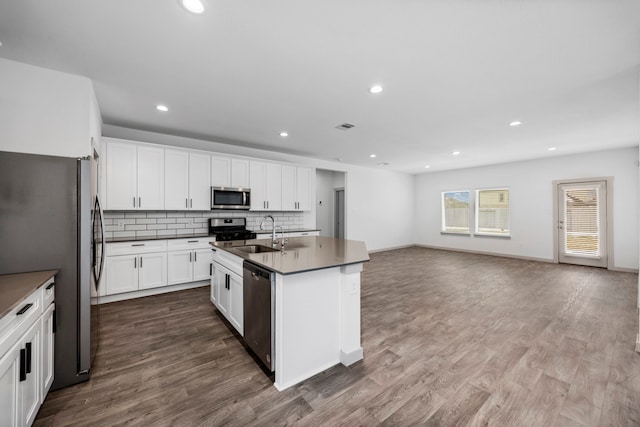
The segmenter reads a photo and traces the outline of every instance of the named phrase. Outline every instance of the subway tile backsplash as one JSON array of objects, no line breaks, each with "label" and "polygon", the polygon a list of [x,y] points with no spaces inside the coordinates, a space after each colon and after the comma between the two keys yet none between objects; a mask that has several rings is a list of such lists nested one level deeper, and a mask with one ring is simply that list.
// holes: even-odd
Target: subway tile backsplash
[{"label": "subway tile backsplash", "polygon": [[251,230],[258,230],[262,218],[268,214],[274,217],[277,225],[282,226],[284,230],[304,228],[304,212],[231,212],[189,211],[183,212],[177,211],[104,211],[105,238],[171,237],[176,235],[208,233],[208,218],[231,217],[247,217],[247,228]]}]

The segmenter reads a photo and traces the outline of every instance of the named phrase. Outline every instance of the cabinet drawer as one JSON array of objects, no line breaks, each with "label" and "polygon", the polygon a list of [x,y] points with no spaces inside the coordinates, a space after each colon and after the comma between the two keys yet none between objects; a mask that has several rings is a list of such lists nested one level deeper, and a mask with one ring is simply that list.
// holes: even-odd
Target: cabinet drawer
[{"label": "cabinet drawer", "polygon": [[167,240],[146,240],[144,241],[109,243],[106,244],[106,256],[124,255],[159,252],[166,251],[167,247]]},{"label": "cabinet drawer", "polygon": [[33,292],[12,310],[0,319],[0,358],[16,342],[19,337],[23,335],[38,318],[42,312],[43,288],[41,287]]},{"label": "cabinet drawer", "polygon": [[211,247],[210,242],[215,242],[215,237],[206,237],[202,238],[182,239],[168,240],[168,251],[179,250],[204,249],[210,249]]},{"label": "cabinet drawer", "polygon": [[243,273],[243,259],[240,257],[229,253],[223,250],[217,250],[214,258],[216,262],[227,268],[227,269],[241,277],[242,277]]},{"label": "cabinet drawer", "polygon": [[44,311],[55,299],[55,285],[54,278],[52,278],[42,286],[41,289],[43,301],[42,307]]}]

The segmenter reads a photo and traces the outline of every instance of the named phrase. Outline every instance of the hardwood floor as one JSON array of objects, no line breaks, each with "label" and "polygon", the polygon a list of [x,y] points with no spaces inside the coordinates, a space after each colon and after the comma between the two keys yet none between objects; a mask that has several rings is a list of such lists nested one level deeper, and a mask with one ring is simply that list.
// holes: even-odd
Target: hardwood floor
[{"label": "hardwood floor", "polygon": [[133,425],[149,426],[296,425],[565,426],[640,426],[640,355],[634,351],[637,329],[637,275],[586,267],[552,264],[417,248],[410,248],[373,254],[362,275],[362,341],[366,358],[348,368],[338,365],[286,391],[278,392],[209,301],[208,287],[104,305],[102,315],[100,347],[90,382],[50,393],[37,418],[35,426],[89,425],[94,426]]}]

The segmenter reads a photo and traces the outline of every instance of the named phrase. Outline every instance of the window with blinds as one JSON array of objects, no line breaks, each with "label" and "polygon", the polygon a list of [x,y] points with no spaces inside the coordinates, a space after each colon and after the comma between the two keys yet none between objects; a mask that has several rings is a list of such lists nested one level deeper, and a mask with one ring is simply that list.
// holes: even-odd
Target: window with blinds
[{"label": "window with blinds", "polygon": [[498,189],[476,190],[476,234],[483,235],[510,236],[510,204],[509,189]]},{"label": "window with blinds", "polygon": [[449,233],[469,234],[469,217],[470,213],[469,206],[469,191],[454,191],[450,192],[442,192],[442,232]]},{"label": "window with blinds", "polygon": [[564,216],[565,246],[564,251],[566,254],[600,256],[601,252],[600,247],[600,210],[598,205],[599,201],[599,188],[564,189]]}]

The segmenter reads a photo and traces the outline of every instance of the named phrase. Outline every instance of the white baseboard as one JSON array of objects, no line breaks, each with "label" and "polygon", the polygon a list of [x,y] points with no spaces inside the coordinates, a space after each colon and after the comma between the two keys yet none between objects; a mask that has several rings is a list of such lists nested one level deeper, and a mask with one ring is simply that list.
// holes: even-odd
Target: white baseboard
[{"label": "white baseboard", "polygon": [[340,353],[340,362],[345,366],[349,366],[358,361],[363,359],[363,349],[364,348],[360,347],[353,351],[346,353],[342,351]]},{"label": "white baseboard", "polygon": [[413,246],[415,246],[430,249],[442,250],[447,251],[467,253],[500,257],[518,259],[532,261],[551,263],[555,263],[553,259],[541,258],[499,253],[490,252],[473,250],[454,248],[434,246],[430,245],[417,244]]},{"label": "white baseboard", "polygon": [[410,245],[405,245],[392,247],[377,249],[373,250],[369,250],[368,253],[371,254],[371,253],[384,252],[394,250],[409,248],[416,246],[418,246],[414,244],[408,244]]},{"label": "white baseboard", "polygon": [[133,292],[103,296],[98,299],[92,298],[92,304],[103,304],[120,301],[138,298],[155,295],[173,292],[183,290],[206,286],[210,286],[210,281],[201,281],[197,282],[194,282],[149,289],[141,290]]}]

